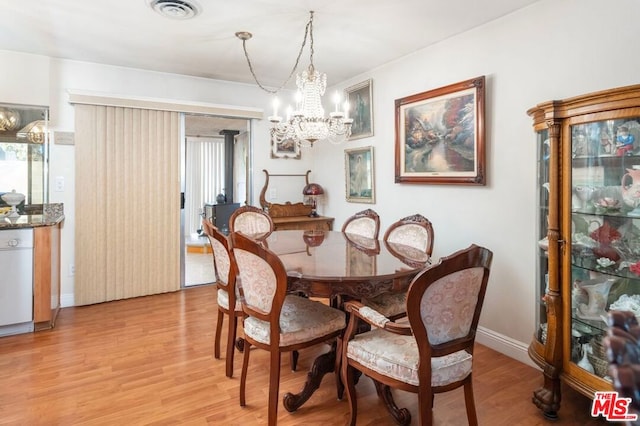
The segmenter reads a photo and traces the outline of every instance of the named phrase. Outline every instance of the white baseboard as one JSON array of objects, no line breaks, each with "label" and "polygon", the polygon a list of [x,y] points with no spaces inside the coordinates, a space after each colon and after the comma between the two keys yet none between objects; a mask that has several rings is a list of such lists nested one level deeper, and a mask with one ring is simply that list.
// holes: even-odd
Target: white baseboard
[{"label": "white baseboard", "polygon": [[74,299],[74,294],[72,293],[70,294],[61,294],[60,301],[60,303],[62,308],[75,306]]},{"label": "white baseboard", "polygon": [[476,342],[488,347],[521,362],[537,369],[539,368],[530,358],[528,354],[528,345],[504,335],[498,333],[486,328],[478,327],[476,335]]}]

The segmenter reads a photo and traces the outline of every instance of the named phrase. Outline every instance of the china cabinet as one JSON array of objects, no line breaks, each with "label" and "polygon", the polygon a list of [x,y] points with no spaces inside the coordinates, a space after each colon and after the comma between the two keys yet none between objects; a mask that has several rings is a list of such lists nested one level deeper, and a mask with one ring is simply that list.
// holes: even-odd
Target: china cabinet
[{"label": "china cabinet", "polygon": [[591,398],[597,390],[613,390],[607,371],[608,365],[602,339],[606,332],[607,312],[611,310],[630,310],[640,317],[640,84],[593,93],[563,100],[542,103],[529,110],[537,136],[537,213],[537,328],[529,348],[529,355],[543,370],[543,386],[533,392],[533,402],[550,418],[557,417],[561,399],[560,388],[561,381]]}]

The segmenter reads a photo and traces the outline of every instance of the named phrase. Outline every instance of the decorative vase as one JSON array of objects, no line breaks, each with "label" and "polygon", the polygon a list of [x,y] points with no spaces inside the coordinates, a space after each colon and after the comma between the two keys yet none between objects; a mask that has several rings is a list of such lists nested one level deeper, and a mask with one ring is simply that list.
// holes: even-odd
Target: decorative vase
[{"label": "decorative vase", "polygon": [[11,211],[7,216],[11,218],[16,218],[20,216],[17,210],[16,206],[25,200],[25,194],[17,193],[15,189],[11,191],[13,192],[5,193],[0,197],[7,205],[11,206]]},{"label": "decorative vase", "polygon": [[588,358],[588,353],[589,355],[590,348],[589,344],[583,344],[582,346],[582,350],[583,354],[582,357],[578,363],[578,366],[591,373],[594,374],[595,372],[593,365],[590,362]]},{"label": "decorative vase", "polygon": [[590,201],[596,188],[589,186],[577,186],[573,189],[578,198],[582,203],[580,210],[584,212],[591,212],[595,207],[591,205]]},{"label": "decorative vase", "polygon": [[588,304],[583,303],[578,305],[577,316],[583,319],[594,320],[602,320],[606,322],[606,313],[605,309],[607,305],[608,298],[611,287],[617,280],[617,278],[609,278],[605,279],[601,278],[596,278],[596,279],[585,281],[579,284],[579,287],[587,293],[588,297]]}]

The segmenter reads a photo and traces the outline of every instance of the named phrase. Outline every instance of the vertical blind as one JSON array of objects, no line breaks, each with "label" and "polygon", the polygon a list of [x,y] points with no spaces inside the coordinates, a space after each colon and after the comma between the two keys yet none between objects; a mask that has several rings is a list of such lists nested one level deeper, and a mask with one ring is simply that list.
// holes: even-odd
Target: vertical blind
[{"label": "vertical blind", "polygon": [[185,232],[192,234],[196,233],[201,227],[202,216],[200,214],[205,204],[215,204],[216,196],[223,191],[225,179],[225,145],[224,138],[212,138],[194,137],[187,138],[186,155],[186,180],[185,189],[186,193],[185,218]]},{"label": "vertical blind", "polygon": [[83,305],[179,290],[180,283],[180,125],[178,112],[106,106],[75,104],[76,219],[75,234],[75,305]]}]

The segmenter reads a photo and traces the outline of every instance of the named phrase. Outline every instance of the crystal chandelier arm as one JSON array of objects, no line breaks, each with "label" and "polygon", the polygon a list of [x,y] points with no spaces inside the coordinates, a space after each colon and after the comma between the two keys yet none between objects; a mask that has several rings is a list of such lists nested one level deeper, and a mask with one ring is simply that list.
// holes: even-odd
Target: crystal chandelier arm
[{"label": "crystal chandelier arm", "polygon": [[273,90],[266,88],[259,80],[255,72],[246,47],[246,41],[251,38],[251,33],[245,33],[241,36],[239,32],[235,35],[242,40],[243,50],[251,73],[257,85],[266,92],[271,94],[275,94],[285,87],[297,70],[299,63],[301,57],[309,35],[311,36],[311,51],[310,56],[311,64],[313,64],[313,11],[310,11],[310,18],[307,24],[306,23],[304,38],[294,65],[288,77],[277,89]]}]

